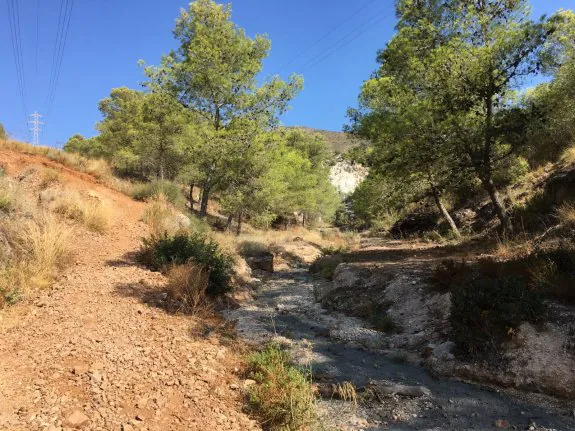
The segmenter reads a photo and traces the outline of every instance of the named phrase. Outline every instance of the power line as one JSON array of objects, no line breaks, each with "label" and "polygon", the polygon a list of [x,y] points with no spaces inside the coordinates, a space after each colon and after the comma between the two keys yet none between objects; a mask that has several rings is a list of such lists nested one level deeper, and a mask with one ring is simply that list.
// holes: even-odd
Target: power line
[{"label": "power line", "polygon": [[331,29],[312,44],[300,52],[290,60],[283,65],[279,69],[280,72],[285,69],[300,57],[302,56],[317,46],[337,30],[349,22],[358,15],[369,6],[378,0],[370,0],[362,6],[351,15]]},{"label": "power line", "polygon": [[37,10],[36,31],[36,53],[35,64],[35,68],[36,78],[38,74],[38,66],[39,46],[39,31],[40,11],[40,0],[37,0]]},{"label": "power line", "polygon": [[316,66],[324,61],[328,58],[348,45],[387,19],[387,16],[384,16],[374,22],[356,35],[352,38],[347,41],[343,40],[339,47],[336,46],[330,51],[321,56],[315,62],[312,58],[312,61],[302,67],[302,69],[307,67],[308,69]]},{"label": "power line", "polygon": [[[380,17],[387,11],[382,10],[369,18],[360,25],[327,48],[305,63],[301,68],[302,69],[315,66],[323,61],[359,37],[384,20],[386,16]],[[375,19],[376,19],[376,21],[371,23],[366,29],[365,26]],[[381,17],[380,20],[376,18]]]},{"label": "power line", "polygon": [[18,92],[20,96],[25,122],[27,121],[26,90],[24,70],[20,28],[18,3],[13,0],[7,0],[8,14],[11,40],[13,51],[15,65],[16,69],[17,85]]},{"label": "power line", "polygon": [[60,14],[57,31],[56,40],[49,86],[48,99],[48,115],[50,115],[55,98],[61,70],[66,45],[69,31],[72,13],[74,5],[74,0],[67,0],[64,6],[64,0],[61,0]]}]

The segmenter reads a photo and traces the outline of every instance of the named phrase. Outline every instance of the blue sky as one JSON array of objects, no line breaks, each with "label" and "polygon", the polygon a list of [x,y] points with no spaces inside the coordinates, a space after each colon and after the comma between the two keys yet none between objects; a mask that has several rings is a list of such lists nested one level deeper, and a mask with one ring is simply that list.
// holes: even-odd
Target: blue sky
[{"label": "blue sky", "polygon": [[[392,0],[359,0],[352,2],[345,0],[235,0],[233,4],[233,20],[250,34],[265,33],[273,40],[271,54],[264,64],[263,76],[278,74],[286,77],[292,72],[303,74],[306,87],[292,104],[292,109],[281,119],[285,125],[299,125],[338,131],[343,127],[347,107],[355,105],[360,85],[376,67],[375,54],[393,34],[395,22]],[[45,118],[46,128],[40,139],[43,145],[61,146],[75,132],[89,137],[95,134],[94,126],[101,117],[97,108],[98,101],[107,96],[112,88],[123,86],[137,88],[144,77],[136,62],[141,58],[149,64],[157,64],[162,54],[176,47],[171,31],[180,8],[188,6],[185,0],[75,0],[58,83],[50,115]],[[25,83],[27,114],[38,111],[47,116],[49,87],[60,8],[59,0],[10,0],[18,3]],[[0,2],[0,120],[14,137],[24,140],[30,139],[17,86],[17,78],[9,27],[7,2]],[[575,0],[532,0],[535,17],[561,8],[575,8]]]}]

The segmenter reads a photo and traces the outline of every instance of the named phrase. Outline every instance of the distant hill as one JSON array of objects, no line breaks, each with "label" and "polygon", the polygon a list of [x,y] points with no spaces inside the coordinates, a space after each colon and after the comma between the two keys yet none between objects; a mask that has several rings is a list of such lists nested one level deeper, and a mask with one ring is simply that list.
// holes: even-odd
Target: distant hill
[{"label": "distant hill", "polygon": [[317,129],[306,127],[293,127],[296,128],[303,129],[309,132],[321,134],[324,137],[331,148],[333,149],[334,153],[344,153],[351,148],[361,145],[362,141],[356,138],[351,137],[350,135],[343,132],[330,131]]}]

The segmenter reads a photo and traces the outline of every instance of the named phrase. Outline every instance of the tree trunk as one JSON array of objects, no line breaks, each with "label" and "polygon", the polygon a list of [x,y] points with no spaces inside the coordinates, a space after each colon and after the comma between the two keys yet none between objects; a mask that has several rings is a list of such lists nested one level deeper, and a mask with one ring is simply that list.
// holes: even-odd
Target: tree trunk
[{"label": "tree trunk", "polygon": [[193,194],[195,186],[196,185],[192,182],[189,187],[190,187],[189,192],[189,199],[190,209],[193,213],[194,207],[194,203],[195,203]]},{"label": "tree trunk", "polygon": [[243,212],[241,209],[238,214],[238,222],[236,234],[238,237],[241,233],[242,223]]},{"label": "tree trunk", "polygon": [[512,227],[511,220],[508,214],[502,201],[490,175],[487,175],[482,178],[482,183],[485,189],[488,193],[493,204],[495,208],[496,213],[500,221],[503,228],[507,231],[512,232]]},{"label": "tree trunk", "polygon": [[461,238],[461,234],[455,223],[453,219],[446,208],[441,199],[441,196],[438,189],[433,185],[431,185],[432,193],[436,204],[439,210],[442,215],[447,221],[452,231],[457,238]]},{"label": "tree trunk", "polygon": [[207,215],[208,204],[209,200],[210,189],[210,185],[207,181],[204,185],[200,204],[200,209],[199,216],[203,218]]},{"label": "tree trunk", "polygon": [[234,215],[232,214],[231,213],[228,217],[226,227],[226,231],[230,231],[232,228],[232,224]]}]

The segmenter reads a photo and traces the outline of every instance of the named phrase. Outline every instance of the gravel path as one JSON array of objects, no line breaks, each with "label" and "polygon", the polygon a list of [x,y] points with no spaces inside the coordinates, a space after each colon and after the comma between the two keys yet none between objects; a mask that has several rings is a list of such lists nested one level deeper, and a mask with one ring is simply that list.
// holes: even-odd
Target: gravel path
[{"label": "gravel path", "polygon": [[301,365],[311,365],[316,382],[352,382],[359,388],[371,383],[385,384],[423,385],[431,390],[431,395],[418,398],[392,397],[360,403],[357,409],[350,403],[334,400],[325,400],[319,403],[318,409],[326,426],[349,430],[481,430],[497,429],[496,422],[502,427],[509,422],[509,429],[528,430],[575,430],[575,419],[558,413],[540,403],[532,403],[520,401],[500,392],[451,380],[436,380],[429,376],[422,367],[409,363],[402,363],[398,359],[376,350],[382,335],[366,327],[360,320],[324,310],[314,299],[312,282],[306,272],[299,270],[291,272],[277,273],[262,283],[253,300],[244,303],[240,309],[229,312],[226,317],[237,321],[237,329],[240,335],[249,342],[260,344],[273,338],[279,338],[290,343],[294,356]]},{"label": "gravel path", "polygon": [[[76,429],[110,431],[147,430],[151,431],[184,430],[253,430],[261,428],[241,411],[243,402],[241,392],[233,389],[241,380],[236,371],[240,360],[231,345],[224,345],[216,335],[193,335],[202,332],[202,321],[186,316],[169,314],[162,307],[164,277],[134,264],[131,254],[138,249],[147,227],[140,221],[144,205],[95,183],[89,177],[62,169],[61,175],[67,189],[93,190],[111,209],[111,227],[105,236],[78,229],[75,237],[73,262],[51,290],[41,292],[32,301],[1,311],[0,316],[0,430],[14,431],[27,430],[59,431]],[[41,158],[0,151],[0,160],[8,164],[12,176],[31,164],[45,163],[58,170],[60,166]]]}]

